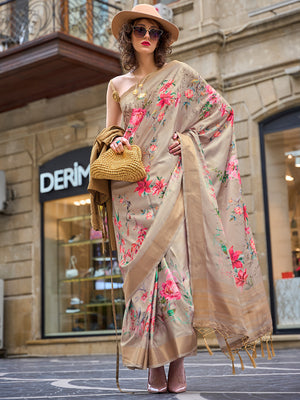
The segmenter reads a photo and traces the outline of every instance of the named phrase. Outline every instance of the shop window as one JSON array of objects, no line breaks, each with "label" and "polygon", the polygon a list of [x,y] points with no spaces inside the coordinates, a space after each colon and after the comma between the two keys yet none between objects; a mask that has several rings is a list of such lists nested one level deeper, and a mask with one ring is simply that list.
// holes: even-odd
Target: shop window
[{"label": "shop window", "polygon": [[262,141],[264,156],[263,162],[265,183],[265,200],[267,223],[267,235],[269,251],[269,258],[273,315],[276,330],[300,330],[300,202],[300,141],[299,110],[293,110],[262,125]]},{"label": "shop window", "polygon": [[[114,333],[114,326],[112,314],[111,291],[111,269],[109,245],[108,240],[104,240],[101,233],[93,230],[90,223],[90,211],[89,196],[87,192],[88,172],[89,168],[88,163],[90,148],[86,148],[71,152],[52,160],[40,168],[40,185],[43,219],[43,331],[45,337],[50,337],[92,334],[103,334]],[[117,312],[117,324],[120,329],[123,316],[124,302],[122,290],[122,279],[115,252],[113,252],[113,282],[114,294]]]}]

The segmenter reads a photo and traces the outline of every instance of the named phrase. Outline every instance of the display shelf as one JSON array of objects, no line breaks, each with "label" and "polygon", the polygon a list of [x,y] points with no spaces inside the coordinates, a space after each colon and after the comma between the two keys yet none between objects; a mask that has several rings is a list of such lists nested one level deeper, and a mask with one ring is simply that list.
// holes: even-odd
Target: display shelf
[{"label": "display shelf", "polygon": [[64,222],[73,222],[83,220],[88,220],[90,219],[90,215],[85,215],[81,216],[78,216],[62,218],[57,220],[59,222],[57,223]]},{"label": "display shelf", "polygon": [[[112,306],[112,302],[104,302],[106,303],[102,302],[104,303],[90,303],[85,305],[85,307],[90,308],[95,307]],[[120,300],[122,301],[115,301],[115,305],[118,306],[116,305],[121,305],[125,304],[125,300]]]},{"label": "display shelf", "polygon": [[[68,283],[75,282],[80,282],[102,280],[110,280],[111,278],[111,276],[110,275],[106,275],[104,276],[96,277],[74,278],[67,279],[63,279],[62,282]],[[113,279],[122,278],[122,275],[118,274],[120,275],[113,275],[112,277]]]},{"label": "display shelf", "polygon": [[72,313],[68,313],[64,312],[60,313],[61,315],[68,316],[84,316],[88,314],[88,315],[92,315],[92,314],[96,315],[99,314],[95,311],[79,311],[81,312]]},{"label": "display shelf", "polygon": [[[111,277],[111,258],[109,252],[108,240],[100,239],[89,239],[90,235],[90,215],[81,215],[83,216],[68,217],[57,220],[57,278],[59,290],[59,329],[64,331],[69,329],[70,333],[78,329],[82,332],[87,332],[94,331],[94,326],[100,326],[102,331],[109,329],[112,322],[112,303],[109,295],[112,286],[116,299],[121,297],[123,282],[122,276],[118,269],[113,269],[113,274]],[[69,299],[78,298],[84,302],[77,307],[78,312],[66,312],[69,306]],[[122,299],[116,302],[118,320],[122,320],[125,301]],[[66,269],[77,269],[77,276],[72,278],[66,278]],[[112,259],[113,263],[117,261],[116,253],[114,251]],[[97,297],[101,292],[104,296],[104,301]],[[98,273],[99,274],[104,273],[109,275],[93,276]],[[83,318],[83,322],[78,322],[78,317]],[[70,241],[74,236],[78,241]],[[95,302],[91,303],[92,298]]]},{"label": "display shelf", "polygon": [[69,247],[85,245],[96,244],[101,243],[101,239],[94,239],[92,240],[87,240],[71,242],[59,243],[59,246],[64,247]]}]

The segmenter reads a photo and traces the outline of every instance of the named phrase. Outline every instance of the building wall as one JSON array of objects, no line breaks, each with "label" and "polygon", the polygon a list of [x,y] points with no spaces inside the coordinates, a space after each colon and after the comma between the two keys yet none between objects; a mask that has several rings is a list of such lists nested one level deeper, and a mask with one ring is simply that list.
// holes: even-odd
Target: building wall
[{"label": "building wall", "polygon": [[[235,126],[243,189],[255,238],[267,291],[268,287],[267,257],[259,142],[259,122],[269,116],[300,104],[300,78],[288,73],[287,69],[299,65],[300,47],[300,8],[291,6],[278,11],[278,15],[264,14],[250,19],[247,13],[255,8],[277,3],[277,1],[235,0],[200,0],[194,1],[181,0],[170,4],[174,12],[174,21],[181,29],[180,39],[174,48],[172,57],[188,63],[221,92],[235,110]],[[39,195],[38,166],[51,159],[70,150],[91,145],[98,128],[105,124],[105,98],[106,84],[49,100],[38,101],[16,110],[0,114],[0,169],[5,171],[9,188],[14,190],[16,194],[11,215],[0,215],[0,278],[5,279],[5,343],[8,353],[20,354],[28,352],[26,342],[41,338],[41,256],[40,239],[41,229]]]},{"label": "building wall", "polygon": [[26,341],[41,338],[41,223],[40,214],[38,166],[59,155],[74,149],[91,145],[99,127],[105,124],[105,102],[106,84],[95,87],[49,100],[42,100],[30,104],[26,107],[0,114],[0,169],[5,171],[9,189],[14,190],[16,194],[11,215],[0,215],[0,277],[5,280],[4,341],[8,353],[14,353],[18,354],[27,353]]}]

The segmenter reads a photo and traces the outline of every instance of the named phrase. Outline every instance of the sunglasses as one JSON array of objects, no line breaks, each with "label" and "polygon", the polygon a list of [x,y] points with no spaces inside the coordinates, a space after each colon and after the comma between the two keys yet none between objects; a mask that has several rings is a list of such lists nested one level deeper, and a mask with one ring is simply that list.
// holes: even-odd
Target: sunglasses
[{"label": "sunglasses", "polygon": [[140,26],[132,26],[134,35],[138,38],[143,38],[146,34],[148,32],[151,40],[158,40],[161,36],[163,33],[163,31],[159,29],[152,28],[149,30],[148,30],[144,27]]}]

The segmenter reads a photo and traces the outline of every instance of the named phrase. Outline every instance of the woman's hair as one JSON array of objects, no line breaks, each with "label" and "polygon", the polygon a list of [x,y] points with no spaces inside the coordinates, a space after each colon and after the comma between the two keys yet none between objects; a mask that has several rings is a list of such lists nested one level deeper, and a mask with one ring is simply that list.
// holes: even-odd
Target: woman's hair
[{"label": "woman's hair", "polygon": [[[136,20],[132,20],[122,26],[119,35],[119,48],[121,55],[121,59],[124,70],[130,70],[138,67],[138,62],[136,58],[134,49],[132,43],[131,37],[132,31],[132,26]],[[158,24],[163,33],[159,39],[157,46],[154,52],[154,59],[156,66],[160,68],[165,64],[167,56],[171,54],[170,41],[170,35],[168,31],[164,31],[162,27]]]}]

